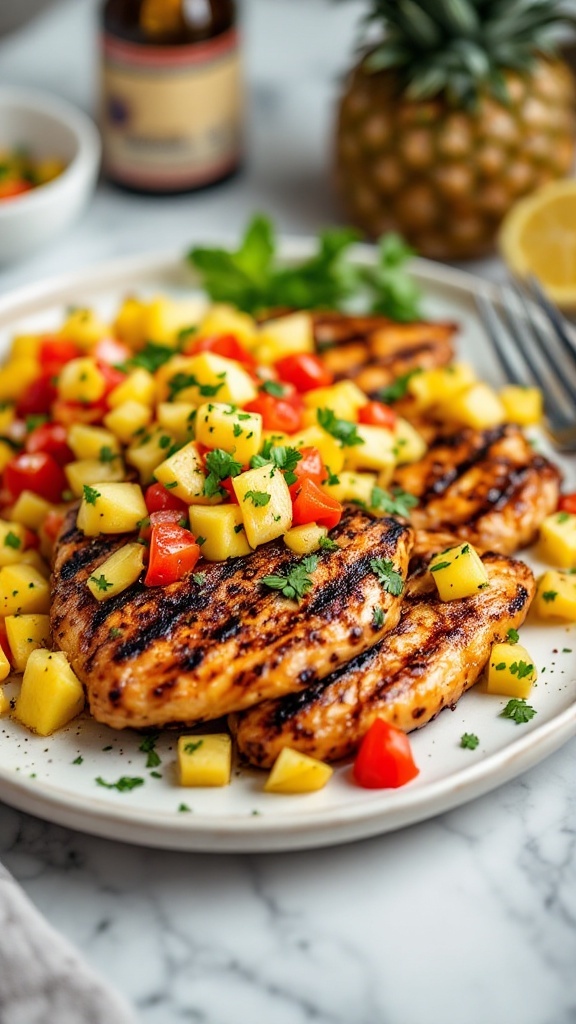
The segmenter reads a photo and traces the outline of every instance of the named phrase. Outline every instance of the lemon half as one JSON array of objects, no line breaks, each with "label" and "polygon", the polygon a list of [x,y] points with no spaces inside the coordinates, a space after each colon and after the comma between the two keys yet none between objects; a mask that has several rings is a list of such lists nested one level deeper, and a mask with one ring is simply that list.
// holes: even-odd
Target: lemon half
[{"label": "lemon half", "polygon": [[548,184],[516,203],[507,214],[501,227],[499,241],[501,252],[509,268],[521,278],[533,273],[538,278],[551,298],[563,309],[576,311],[576,179],[568,179]]}]

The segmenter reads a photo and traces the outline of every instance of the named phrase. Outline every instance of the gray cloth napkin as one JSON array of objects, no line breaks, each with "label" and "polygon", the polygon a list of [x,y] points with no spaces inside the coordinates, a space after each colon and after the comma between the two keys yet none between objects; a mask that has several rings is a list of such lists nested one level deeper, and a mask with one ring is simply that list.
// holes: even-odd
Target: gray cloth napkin
[{"label": "gray cloth napkin", "polygon": [[97,976],[62,937],[58,935],[37,911],[11,876],[0,863],[0,1024],[136,1024],[136,1018],[126,1003]]}]

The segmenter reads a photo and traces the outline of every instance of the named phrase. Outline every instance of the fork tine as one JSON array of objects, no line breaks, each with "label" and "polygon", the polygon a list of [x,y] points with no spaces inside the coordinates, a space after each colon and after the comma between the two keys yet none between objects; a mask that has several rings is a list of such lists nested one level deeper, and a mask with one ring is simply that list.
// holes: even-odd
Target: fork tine
[{"label": "fork tine", "polygon": [[544,311],[553,327],[558,338],[567,354],[573,359],[576,358],[576,345],[573,339],[567,331],[564,319],[559,311],[550,300],[543,289],[538,280],[534,275],[529,275],[528,281],[533,297]]},{"label": "fork tine", "polygon": [[[525,296],[521,288],[515,285],[515,292],[519,298],[526,315],[526,319],[532,330],[534,339],[540,347],[540,351],[547,366],[552,367],[558,376],[558,382],[570,398],[572,404],[576,404],[576,387],[567,373],[568,366],[560,360],[559,355],[550,343],[550,336],[538,321]],[[562,347],[567,351],[573,368],[576,361],[576,353],[566,341]],[[559,338],[556,325],[552,323],[555,334]],[[523,343],[524,339],[519,337],[519,344]],[[548,308],[543,311],[548,315]],[[523,351],[527,350],[524,342]],[[521,330],[517,334],[522,335]]]},{"label": "fork tine", "polygon": [[520,374],[507,350],[506,341],[502,326],[492,305],[483,293],[477,293],[475,297],[476,305],[482,322],[506,378],[518,386],[525,386],[526,381]]}]

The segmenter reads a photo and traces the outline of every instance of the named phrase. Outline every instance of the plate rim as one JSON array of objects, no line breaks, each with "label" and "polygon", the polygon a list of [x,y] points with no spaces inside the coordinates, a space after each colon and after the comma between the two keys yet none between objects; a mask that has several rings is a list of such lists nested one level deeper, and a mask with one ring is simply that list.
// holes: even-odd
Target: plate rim
[{"label": "plate rim", "polygon": [[[0,798],[9,805],[66,827],[135,844],[182,850],[214,852],[287,851],[333,845],[391,831],[430,818],[479,797],[534,766],[576,734],[576,699],[569,707],[492,754],[441,779],[404,791],[399,808],[381,807],[382,795],[372,801],[318,809],[304,815],[301,804],[290,813],[267,813],[250,818],[245,813],[219,820],[207,815],[175,816],[174,811],[151,812],[119,802],[117,807],[95,796],[87,811],[85,798],[37,778],[32,781],[0,765]],[[47,306],[64,302],[66,293],[76,289],[96,292],[123,286],[124,277],[146,284],[145,278],[186,270],[182,253],[170,250],[119,257],[44,278],[0,296],[0,329],[8,327],[12,320],[40,312]],[[479,291],[496,300],[499,286],[470,272],[422,258],[413,259],[410,270],[420,284],[457,291],[472,299]],[[308,255],[314,249],[314,237],[284,235],[278,241],[280,256],[288,262]],[[372,263],[377,250],[372,244],[358,243],[350,253],[360,263]],[[235,236],[215,233],[205,240],[207,244],[234,244]],[[196,278],[191,268],[186,273],[193,287]]]}]

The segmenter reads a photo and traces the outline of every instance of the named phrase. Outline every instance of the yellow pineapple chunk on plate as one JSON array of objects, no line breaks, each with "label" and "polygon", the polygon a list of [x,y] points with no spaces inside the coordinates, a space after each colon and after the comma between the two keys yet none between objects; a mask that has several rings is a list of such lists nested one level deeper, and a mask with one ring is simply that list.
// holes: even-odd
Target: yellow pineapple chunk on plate
[{"label": "yellow pineapple chunk on plate", "polygon": [[488,666],[488,671],[486,687],[486,692],[522,699],[526,699],[529,695],[533,684],[537,678],[537,671],[529,652],[521,645],[517,643],[498,643],[493,645]]},{"label": "yellow pineapple chunk on plate", "polygon": [[544,619],[557,618],[569,621],[576,621],[576,575],[569,572],[563,572],[556,570],[549,570],[542,575],[538,582],[536,595],[532,606],[537,616]]},{"label": "yellow pineapple chunk on plate", "polygon": [[22,614],[7,616],[5,620],[6,631],[14,666],[17,672],[24,672],[29,656],[33,650],[43,647],[47,648],[50,644],[50,620],[48,614]]},{"label": "yellow pineapple chunk on plate", "polygon": [[64,726],[83,710],[85,700],[82,685],[69,664],[66,655],[59,651],[52,652],[39,648],[30,654],[23,677],[21,689],[15,705],[14,716],[20,723],[42,736],[47,736]]},{"label": "yellow pineapple chunk on plate", "polygon": [[576,566],[576,515],[563,511],[553,513],[545,518],[540,525],[540,534],[538,546],[538,553],[542,560],[563,568],[571,568]]},{"label": "yellow pineapple chunk on plate", "polygon": [[231,737],[227,734],[213,734],[209,735],[191,735],[179,737],[177,753],[179,782],[181,786],[194,787],[219,787],[228,785],[230,781],[232,761],[232,746]]},{"label": "yellow pineapple chunk on plate", "polygon": [[430,562],[429,569],[433,576],[441,600],[446,601],[455,600],[473,596],[489,585],[488,577],[485,568],[477,551],[471,544],[466,542],[438,554]]},{"label": "yellow pineapple chunk on plate", "polygon": [[333,774],[333,769],[325,763],[293,749],[285,746],[280,753],[274,764],[264,785],[264,790],[269,793],[288,794],[301,794],[317,791],[323,788]]}]

